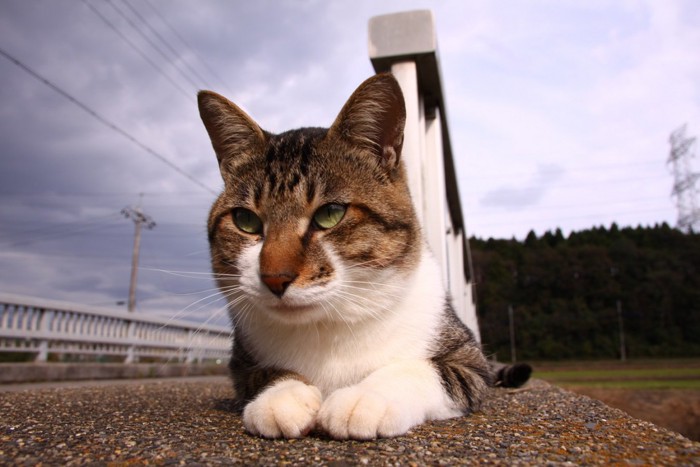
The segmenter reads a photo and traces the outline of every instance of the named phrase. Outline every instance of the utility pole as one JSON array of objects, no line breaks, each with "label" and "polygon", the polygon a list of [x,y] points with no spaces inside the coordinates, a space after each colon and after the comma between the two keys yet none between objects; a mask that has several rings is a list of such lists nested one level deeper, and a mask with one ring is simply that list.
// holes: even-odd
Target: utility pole
[{"label": "utility pole", "polygon": [[[617,298],[616,302],[616,306],[618,322],[619,343],[620,349],[620,360],[625,363],[626,360],[626,350],[625,341],[624,324],[623,320],[621,300]],[[619,270],[614,266],[610,268],[610,273],[613,278],[619,273]]]},{"label": "utility pole", "polygon": [[133,313],[135,306],[135,298],[140,245],[141,232],[142,226],[150,230],[154,228],[156,224],[151,217],[142,212],[141,207],[141,201],[144,194],[140,194],[139,203],[137,207],[126,207],[120,212],[127,218],[132,219],[135,225],[135,233],[132,257],[132,265],[130,283],[128,306],[128,311]]},{"label": "utility pole", "polygon": [[510,337],[510,341],[511,357],[512,363],[515,363],[517,359],[516,356],[515,332],[514,321],[514,314],[512,305],[509,305],[508,310],[509,321]]},{"label": "utility pole", "polygon": [[621,301],[617,299],[616,303],[617,309],[619,331],[620,353],[620,358],[622,362],[626,361],[625,336],[624,331]]}]

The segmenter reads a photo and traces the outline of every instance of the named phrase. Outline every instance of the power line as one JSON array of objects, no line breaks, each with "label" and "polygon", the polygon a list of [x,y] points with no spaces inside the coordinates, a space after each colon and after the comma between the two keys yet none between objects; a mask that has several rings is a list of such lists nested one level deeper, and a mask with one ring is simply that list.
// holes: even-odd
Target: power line
[{"label": "power line", "polygon": [[[43,263],[52,262],[57,262],[63,265],[78,262],[82,263],[89,262],[103,264],[111,264],[113,268],[122,271],[129,268],[124,262],[124,255],[120,252],[114,251],[115,255],[99,254],[94,254],[82,251],[78,254],[60,253],[53,252],[21,251],[4,251],[0,250],[0,259],[14,258],[26,264],[28,260],[35,259]],[[159,255],[150,255],[145,252],[146,262],[154,262],[163,263],[174,268],[187,268],[191,271],[193,267],[197,264],[203,263],[204,266],[208,266],[208,258],[205,257],[201,258],[194,257],[192,261],[186,261],[181,258],[163,257]],[[152,268],[148,266],[141,266],[139,271],[147,271]],[[203,274],[213,274],[201,272]]]},{"label": "power line", "polygon": [[[555,171],[541,171],[523,168],[510,170],[492,166],[474,165],[469,172],[461,177],[470,184],[479,181],[485,180],[506,182],[511,180],[528,181],[532,184],[540,184],[542,179],[557,175],[562,176],[554,182],[562,179],[578,176],[588,178],[604,175],[608,176],[622,173],[626,175],[637,174],[637,177],[626,180],[640,180],[650,178],[656,178],[656,175],[651,176],[649,170],[638,170],[646,167],[652,168],[655,175],[660,164],[658,160],[653,163],[643,163],[605,164],[585,166],[562,167]],[[596,172],[592,176],[586,172]],[[601,184],[600,180],[593,184]]]},{"label": "power line", "polygon": [[[24,223],[33,226],[38,224],[45,225],[49,225],[52,233],[59,234],[66,230],[71,230],[77,225],[86,224],[84,223],[93,224],[100,222],[119,219],[120,217],[119,212],[115,211],[107,214],[79,221],[65,222],[47,222],[42,218],[38,221],[32,217],[31,221],[22,220]],[[42,228],[22,229],[15,230],[15,235],[25,236],[39,233],[42,234],[46,232],[47,227],[40,227]],[[13,227],[19,226],[22,221],[15,221],[4,224],[5,228],[9,223]]]},{"label": "power line", "polygon": [[[113,227],[113,225],[101,223],[92,223],[81,226],[59,232],[47,232],[41,233],[33,238],[24,238],[21,240],[13,242],[8,245],[11,248],[30,245],[41,242],[51,241],[87,232],[96,230],[107,227]],[[39,228],[34,230],[39,231]]]},{"label": "power line", "polygon": [[[552,223],[559,223],[563,221],[573,221],[600,218],[604,218],[613,217],[618,219],[627,215],[639,214],[660,213],[668,211],[664,209],[648,209],[646,210],[640,210],[620,212],[607,212],[584,215],[560,217],[530,218],[526,218],[522,220],[518,219],[518,225],[523,224],[533,225],[532,224],[545,222]],[[503,225],[516,225],[513,213],[503,213],[503,220],[497,221],[491,221],[483,223],[475,221],[484,217],[473,212],[468,218],[474,231],[475,224],[481,227],[487,227]]]},{"label": "power line", "polygon": [[661,174],[645,177],[621,178],[617,179],[615,178],[585,182],[576,183],[563,179],[546,184],[533,182],[529,183],[524,186],[511,186],[503,184],[491,190],[484,194],[475,185],[473,180],[464,191],[466,197],[482,196],[493,193],[504,192],[517,195],[521,195],[533,192],[556,189],[564,189],[571,191],[570,189],[595,187],[612,185],[615,189],[619,189],[621,185],[625,184],[629,185],[632,184],[647,183],[651,181],[661,181],[665,179]]},{"label": "power line", "polygon": [[89,7],[92,12],[96,15],[147,62],[159,73],[163,76],[177,89],[192,102],[194,102],[193,93],[189,92],[182,87],[166,73],[141,49],[119,30],[115,25],[90,3],[86,0],[82,2]]},{"label": "power line", "polygon": [[[583,209],[590,209],[603,207],[621,209],[628,207],[635,207],[644,204],[646,210],[651,208],[661,210],[667,209],[667,206],[649,206],[648,201],[660,201],[660,197],[650,197],[646,198],[641,198],[613,201],[604,201],[595,203],[563,204],[553,205],[541,203],[533,207],[529,206],[518,209],[526,209],[528,214],[531,214],[539,212],[550,213],[553,211],[579,211]],[[486,213],[481,214],[487,216],[502,216],[504,211],[495,209],[491,206],[478,206],[477,204],[476,208],[486,209]]]},{"label": "power line", "polygon": [[[197,196],[206,196],[200,191],[183,191],[173,192],[163,191],[115,192],[81,191],[44,192],[42,193],[36,192],[27,192],[5,191],[0,188],[0,196],[4,197],[27,198],[41,198],[72,197],[88,197],[92,198],[97,197],[133,197],[142,194],[149,197],[166,197],[170,198],[183,197],[191,198]],[[207,198],[210,195],[206,194]]]},{"label": "power line", "polygon": [[113,268],[122,270],[128,266],[124,265],[123,256],[121,253],[117,256],[113,256],[101,254],[92,254],[81,251],[80,254],[64,254],[52,252],[22,251],[0,251],[0,259],[4,258],[17,259],[23,264],[27,264],[28,260],[35,259],[40,260],[42,263],[57,262],[63,265],[69,264],[73,262],[89,262],[102,264],[111,263]]},{"label": "power line", "polygon": [[[625,169],[636,166],[659,166],[659,160],[649,160],[647,161],[620,162],[616,163],[600,164],[573,166],[560,167],[560,166],[552,167],[556,170],[578,172],[592,170],[599,171],[603,169],[609,169],[620,168]],[[532,173],[532,170],[516,169],[512,171],[505,170],[501,165],[496,166],[490,165],[486,165],[476,162],[470,164],[477,172],[481,173],[488,170],[494,170],[498,172],[497,177],[502,175],[509,177],[508,173],[512,174],[512,176],[519,176],[528,173]],[[544,168],[546,173],[548,167],[545,164]]]},{"label": "power line", "polygon": [[[170,43],[128,0],[121,0],[141,22],[151,31],[154,36],[158,38],[163,45],[170,51],[175,59],[180,59],[180,54]],[[192,67],[186,60],[182,60],[182,64],[190,71],[190,73],[200,80],[207,88],[211,88],[211,86],[203,76],[198,72],[196,68]],[[172,64],[177,64],[173,60]]]},{"label": "power line", "polygon": [[143,0],[158,17],[161,21],[186,48],[199,60],[212,76],[214,76],[230,94],[235,94],[227,86],[225,82],[203,57],[196,52],[196,51],[185,39],[165,18],[153,5],[149,0]]},{"label": "power line", "polygon": [[[620,178],[608,178],[604,180],[598,180],[576,183],[572,183],[564,178],[556,180],[546,186],[555,186],[564,184],[568,187],[579,187],[596,186],[608,184],[632,183],[648,181],[649,180],[662,180],[666,177],[658,174],[652,174],[654,175]],[[531,189],[533,190],[540,189],[543,183],[532,179],[532,181],[529,181],[528,186],[524,188],[514,188],[517,190]],[[485,177],[476,176],[472,177],[465,177],[465,179],[472,182],[492,178],[499,178],[497,177]],[[523,178],[517,174],[511,177],[519,181]]]},{"label": "power line", "polygon": [[[115,3],[111,0],[105,0],[131,27],[167,62],[171,63],[176,71],[188,82],[192,85],[195,90],[199,88],[196,82],[189,77],[163,50],[160,46],[153,41],[132,19],[127,16],[127,14],[117,7]],[[131,6],[127,4],[127,6]]]},{"label": "power line", "polygon": [[183,176],[200,187],[216,195],[218,193],[195,178],[164,156],[154,150],[115,124],[105,118],[70,94],[59,87],[49,80],[30,68],[18,59],[6,52],[4,49],[0,48],[0,54],[36,79],[52,89],[86,112],[91,116],[112,130],[121,135]]}]

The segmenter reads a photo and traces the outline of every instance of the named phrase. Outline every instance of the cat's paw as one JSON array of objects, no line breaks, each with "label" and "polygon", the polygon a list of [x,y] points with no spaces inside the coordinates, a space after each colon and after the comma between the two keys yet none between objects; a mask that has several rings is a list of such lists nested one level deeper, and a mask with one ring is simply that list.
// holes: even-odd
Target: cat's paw
[{"label": "cat's paw", "polygon": [[268,438],[296,438],[303,437],[314,428],[316,417],[322,402],[322,396],[320,390],[315,387],[294,379],[289,379],[277,383],[265,390],[246,406],[243,412],[243,422],[247,431],[252,434]]},{"label": "cat's paw", "polygon": [[318,425],[327,433],[335,439],[353,439],[366,440],[382,437],[386,438],[398,436],[406,433],[412,426],[410,419],[405,416],[405,407],[382,394],[359,386],[353,386],[336,390],[323,404],[318,415]]}]

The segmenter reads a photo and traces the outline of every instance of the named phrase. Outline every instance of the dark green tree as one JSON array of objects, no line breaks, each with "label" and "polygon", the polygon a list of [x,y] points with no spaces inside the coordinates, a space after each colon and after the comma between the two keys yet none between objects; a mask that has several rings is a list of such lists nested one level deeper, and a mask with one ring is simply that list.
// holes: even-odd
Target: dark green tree
[{"label": "dark green tree", "polygon": [[510,355],[508,307],[514,306],[518,355],[520,359],[619,358],[618,301],[621,307],[626,337],[626,350],[629,357],[671,357],[700,355],[700,235],[680,232],[664,223],[653,227],[621,228],[615,224],[572,233],[566,238],[560,229],[537,236],[534,231],[529,232],[525,241],[471,238],[477,284],[478,310],[483,343],[486,351],[506,360]]}]

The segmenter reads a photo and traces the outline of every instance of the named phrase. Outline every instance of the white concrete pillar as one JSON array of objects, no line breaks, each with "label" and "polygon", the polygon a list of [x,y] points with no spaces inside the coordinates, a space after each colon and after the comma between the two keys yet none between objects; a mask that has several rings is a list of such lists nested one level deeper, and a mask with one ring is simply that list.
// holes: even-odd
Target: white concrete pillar
[{"label": "white concrete pillar", "polygon": [[425,220],[423,214],[423,196],[421,166],[422,155],[421,136],[422,129],[420,125],[421,109],[418,88],[416,64],[412,61],[394,63],[391,68],[391,72],[397,80],[403,92],[406,109],[406,120],[402,156],[407,172],[408,180],[414,207],[419,219],[421,226],[425,225]]},{"label": "white concrete pillar", "polygon": [[422,164],[423,170],[423,208],[425,220],[424,227],[424,233],[431,250],[441,266],[442,277],[445,288],[449,287],[450,281],[447,258],[446,232],[447,224],[443,153],[440,116],[436,108],[435,115],[426,116],[425,123],[425,150]]}]

